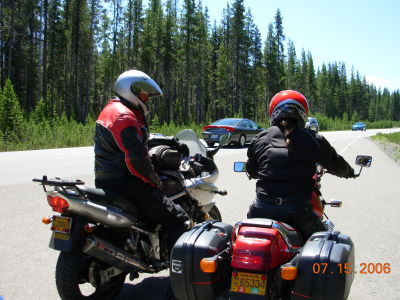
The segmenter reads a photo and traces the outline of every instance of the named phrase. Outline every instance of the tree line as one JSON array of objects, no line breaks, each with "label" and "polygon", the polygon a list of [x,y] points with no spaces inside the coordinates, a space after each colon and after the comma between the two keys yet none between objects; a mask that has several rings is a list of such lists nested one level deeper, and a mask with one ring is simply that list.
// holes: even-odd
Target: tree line
[{"label": "tree line", "polygon": [[[12,101],[5,96],[0,97],[0,130],[4,134],[15,129],[20,120],[31,118],[53,120],[61,118],[83,124],[89,120],[93,120],[112,95],[113,84],[118,75],[127,69],[139,69],[150,75],[162,88],[164,95],[151,102],[151,124],[174,124],[206,123],[219,118],[241,116],[265,122],[267,107],[272,96],[282,89],[295,89],[305,94],[310,104],[312,114],[319,114],[331,119],[375,121],[381,120],[400,121],[400,99],[399,90],[393,91],[378,88],[370,83],[353,68],[348,72],[344,63],[335,61],[315,68],[311,52],[303,49],[298,54],[293,41],[285,37],[283,17],[279,8],[266,29],[266,41],[262,41],[259,28],[255,25],[250,9],[245,7],[243,0],[235,0],[224,9],[220,20],[210,22],[207,7],[203,6],[200,0],[150,0],[145,3],[140,0],[0,0],[0,86],[10,94],[13,87],[17,101]],[[17,106],[18,112],[10,113]]]}]

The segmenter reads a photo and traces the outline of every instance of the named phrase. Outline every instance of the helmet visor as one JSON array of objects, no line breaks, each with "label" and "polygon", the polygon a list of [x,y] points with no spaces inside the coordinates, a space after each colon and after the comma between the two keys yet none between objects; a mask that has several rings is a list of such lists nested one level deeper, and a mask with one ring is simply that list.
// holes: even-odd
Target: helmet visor
[{"label": "helmet visor", "polygon": [[157,96],[162,95],[162,92],[159,86],[151,79],[146,79],[145,77],[145,79],[138,81],[133,82],[131,86],[131,90],[135,95],[139,95],[139,93],[143,92],[147,93],[149,97]]},{"label": "helmet visor", "polygon": [[302,121],[305,124],[307,116],[306,112],[298,105],[292,103],[288,103],[280,106],[274,109],[270,118],[270,123],[273,124],[280,119],[287,118],[297,119]]}]

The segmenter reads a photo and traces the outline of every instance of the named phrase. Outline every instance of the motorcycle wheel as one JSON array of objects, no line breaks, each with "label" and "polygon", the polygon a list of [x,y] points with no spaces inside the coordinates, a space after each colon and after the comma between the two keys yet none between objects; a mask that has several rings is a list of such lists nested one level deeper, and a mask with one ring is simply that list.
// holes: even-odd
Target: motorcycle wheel
[{"label": "motorcycle wheel", "polygon": [[[101,285],[95,287],[89,283],[89,270],[92,263],[97,263],[104,268],[109,267],[102,262],[82,252],[75,251],[73,252],[61,252],[58,258],[56,269],[56,284],[58,292],[62,300],[94,300],[113,299],[118,295],[122,288],[126,277],[126,273],[122,273],[112,278],[107,282]],[[95,269],[93,276],[99,279],[101,274]]]},{"label": "motorcycle wheel", "polygon": [[222,217],[220,212],[218,208],[215,206],[213,206],[211,210],[208,213],[209,219],[218,221],[222,221]]}]

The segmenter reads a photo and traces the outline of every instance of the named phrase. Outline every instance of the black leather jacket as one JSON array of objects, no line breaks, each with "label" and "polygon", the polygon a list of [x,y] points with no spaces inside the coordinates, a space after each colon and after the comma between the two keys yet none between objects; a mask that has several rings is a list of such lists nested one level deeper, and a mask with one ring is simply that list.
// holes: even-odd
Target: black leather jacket
[{"label": "black leather jacket", "polygon": [[248,159],[246,167],[250,176],[257,179],[256,188],[256,193],[265,196],[288,197],[309,197],[311,193],[313,183],[312,178],[315,172],[316,163],[319,163],[331,173],[340,177],[351,177],[354,173],[353,168],[345,161],[343,157],[337,154],[335,150],[324,137],[311,130],[299,127],[296,127],[289,136],[293,151],[289,151],[282,133],[278,126],[273,126],[268,129],[258,134],[249,147],[247,153]]},{"label": "black leather jacket", "polygon": [[95,178],[101,180],[106,179],[114,179],[119,177],[134,176],[154,187],[160,186],[160,178],[155,172],[149,156],[147,143],[149,135],[145,118],[142,112],[128,102],[122,99],[111,99],[100,114],[96,122],[95,141],[94,149],[95,153]]}]

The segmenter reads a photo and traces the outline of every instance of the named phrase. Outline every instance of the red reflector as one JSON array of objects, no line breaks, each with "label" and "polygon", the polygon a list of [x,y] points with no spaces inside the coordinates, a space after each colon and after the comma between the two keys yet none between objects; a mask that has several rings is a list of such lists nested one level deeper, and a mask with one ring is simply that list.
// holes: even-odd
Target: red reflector
[{"label": "red reflector", "polygon": [[61,213],[65,211],[69,206],[67,202],[67,201],[60,197],[56,196],[52,196],[48,195],[47,198],[49,204],[52,208],[53,211]]}]

